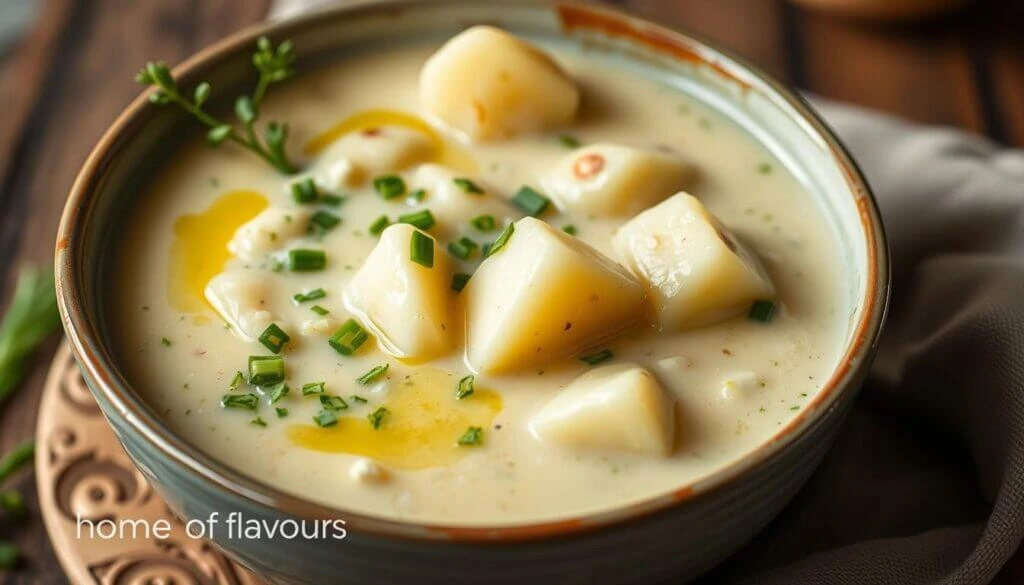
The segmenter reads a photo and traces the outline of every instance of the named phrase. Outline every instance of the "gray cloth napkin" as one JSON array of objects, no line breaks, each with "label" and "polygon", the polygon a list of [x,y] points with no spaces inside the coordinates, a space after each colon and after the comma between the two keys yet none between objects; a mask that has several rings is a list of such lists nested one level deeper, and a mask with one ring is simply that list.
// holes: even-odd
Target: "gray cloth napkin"
[{"label": "gray cloth napkin", "polygon": [[[749,545],[700,581],[796,584],[984,584],[993,579],[1024,539],[1024,152],[1003,149],[983,139],[954,130],[917,127],[864,110],[820,101],[816,104],[843,139],[866,174],[880,205],[892,248],[893,294],[889,320],[870,378],[832,449],[807,485],[781,515]],[[277,18],[328,3],[323,0],[276,0],[273,13]]]},{"label": "gray cloth napkin", "polygon": [[708,582],[851,584],[980,584],[990,582],[1019,547],[1024,536],[1024,152],[1004,149],[978,137],[948,129],[918,127],[860,109],[818,101],[818,107],[843,139],[865,172],[879,202],[892,250],[893,296],[888,323],[872,373],[833,448],[797,498],[751,544],[701,581]]}]

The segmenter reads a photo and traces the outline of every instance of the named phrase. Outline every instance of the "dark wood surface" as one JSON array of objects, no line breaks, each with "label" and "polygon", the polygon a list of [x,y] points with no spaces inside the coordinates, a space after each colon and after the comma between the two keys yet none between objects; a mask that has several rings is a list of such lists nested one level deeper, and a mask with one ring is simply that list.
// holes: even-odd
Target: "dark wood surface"
[{"label": "dark wood surface", "polygon": [[[264,18],[269,0],[49,0],[40,8],[41,16],[24,38],[0,57],[0,293],[0,307],[6,306],[21,263],[51,263],[55,231],[66,195],[80,166],[102,132],[139,89],[131,79],[143,60],[157,58],[174,63],[223,36]],[[923,23],[882,25],[845,20],[799,8],[779,0],[621,0],[615,2],[659,23],[687,28],[732,48],[781,79],[814,93],[875,108],[924,123],[958,126],[1018,147],[1024,145],[1024,31],[1024,0],[976,0],[969,8],[951,16]],[[14,528],[0,525],[0,540],[13,539],[21,544],[28,558],[17,571],[0,575],[2,585],[65,582],[39,519]],[[32,435],[39,390],[56,341],[39,351],[37,365],[16,397],[0,409],[0,452]],[[1001,574],[1001,583],[1024,583],[1024,553]],[[33,492],[31,473],[14,482],[28,494]]]}]

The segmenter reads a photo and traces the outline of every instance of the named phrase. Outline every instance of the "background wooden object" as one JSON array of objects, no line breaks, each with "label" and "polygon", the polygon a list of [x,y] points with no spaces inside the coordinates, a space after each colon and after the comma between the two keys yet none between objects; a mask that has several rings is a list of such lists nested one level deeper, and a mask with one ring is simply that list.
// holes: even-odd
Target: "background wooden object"
[{"label": "background wooden object", "polygon": [[[139,90],[131,78],[145,59],[162,59],[173,64],[225,35],[263,19],[269,0],[47,0],[41,8],[41,17],[25,37],[0,57],[0,178],[0,308],[7,305],[20,264],[51,262],[54,236],[64,199],[81,164],[102,132]],[[614,2],[659,23],[684,27],[728,46],[779,78],[813,93],[887,111],[919,122],[962,127],[1011,145],[1024,146],[1024,21],[1024,3],[1017,0],[976,0],[968,10],[929,23],[885,25],[845,21],[799,9],[780,0],[618,0]],[[0,540],[15,538],[29,557],[21,570],[0,575],[2,585],[65,582],[40,521],[33,521],[13,532],[0,526]],[[20,394],[0,410],[0,452],[32,435],[39,389],[56,344],[52,342],[38,354],[38,364]],[[1000,583],[1024,583],[1024,553],[1001,575]],[[16,482],[35,500],[30,475]]]}]

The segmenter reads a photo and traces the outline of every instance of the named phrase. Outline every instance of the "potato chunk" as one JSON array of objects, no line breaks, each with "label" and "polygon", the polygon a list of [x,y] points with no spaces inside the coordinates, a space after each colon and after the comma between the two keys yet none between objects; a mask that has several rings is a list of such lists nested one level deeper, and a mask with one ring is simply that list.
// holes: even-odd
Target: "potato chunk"
[{"label": "potato chunk", "polygon": [[228,245],[229,251],[237,257],[249,261],[259,261],[271,252],[284,248],[289,239],[303,235],[307,232],[311,212],[303,209],[280,207],[271,207],[264,210],[253,219],[239,227]]},{"label": "potato chunk", "polygon": [[597,346],[643,319],[643,290],[624,269],[586,244],[553,228],[542,221],[527,217],[515,223],[515,231],[505,246],[482,263],[463,292],[467,317],[467,356],[470,364],[480,372],[503,372],[534,367]]},{"label": "potato chunk", "polygon": [[323,188],[331,190],[358,185],[378,175],[399,172],[432,159],[435,154],[435,146],[429,137],[413,129],[401,126],[381,126],[357,131],[347,134],[332,145],[321,158],[323,168],[317,177],[317,183]]},{"label": "potato chunk", "polygon": [[205,289],[204,296],[210,304],[238,336],[248,341],[252,341],[258,338],[270,323],[276,321],[271,306],[269,285],[266,279],[255,271],[244,270],[220,273],[210,280]]},{"label": "potato chunk", "polygon": [[665,457],[671,453],[674,445],[675,425],[674,399],[664,390],[654,376],[644,368],[634,363],[623,363],[595,368],[578,377],[556,395],[531,418],[530,429],[538,438],[571,447],[635,453],[652,456]]},{"label": "potato chunk", "polygon": [[694,174],[692,167],[679,157],[661,152],[608,144],[595,144],[578,149],[561,159],[542,179],[542,184],[560,209],[574,211],[606,217],[628,217],[658,203],[687,186]]},{"label": "potato chunk", "polygon": [[452,38],[429,59],[421,71],[420,82],[420,98],[427,112],[473,139],[490,140],[559,127],[573,122],[579,105],[580,93],[574,83],[552,58],[535,47],[499,29],[487,26],[476,26]]},{"label": "potato chunk", "polygon": [[758,261],[697,199],[687,193],[679,193],[660,204],[640,214],[621,228],[614,239],[615,250],[647,288],[649,298],[654,306],[658,325],[665,330],[678,330],[706,325],[736,316],[749,308],[753,301],[774,296],[774,287]]},{"label": "potato chunk", "polygon": [[[383,350],[398,358],[423,359],[434,357],[447,351],[451,345],[453,293],[450,288],[451,272],[446,255],[441,247],[427,234],[408,224],[395,224],[384,230],[379,241],[343,292],[346,305],[363,325],[377,336]],[[433,266],[428,268],[411,260],[411,238],[416,231],[434,242]]]}]

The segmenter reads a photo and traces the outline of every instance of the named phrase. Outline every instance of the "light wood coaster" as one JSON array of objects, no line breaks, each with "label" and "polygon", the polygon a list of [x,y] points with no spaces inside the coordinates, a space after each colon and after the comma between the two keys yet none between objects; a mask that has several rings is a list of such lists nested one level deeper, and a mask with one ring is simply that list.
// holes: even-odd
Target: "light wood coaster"
[{"label": "light wood coaster", "polygon": [[[179,585],[261,585],[262,581],[229,560],[208,542],[186,536],[184,524],[173,515],[134,466],[116,439],[85,384],[66,344],[62,344],[51,367],[43,392],[36,431],[37,446],[36,467],[40,509],[55,551],[70,581],[75,584],[128,585],[170,584]],[[88,527],[79,535],[78,517],[94,522],[109,520],[116,524],[121,520],[144,521],[151,527],[160,519],[170,523],[169,538],[89,538]]]}]

